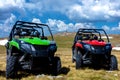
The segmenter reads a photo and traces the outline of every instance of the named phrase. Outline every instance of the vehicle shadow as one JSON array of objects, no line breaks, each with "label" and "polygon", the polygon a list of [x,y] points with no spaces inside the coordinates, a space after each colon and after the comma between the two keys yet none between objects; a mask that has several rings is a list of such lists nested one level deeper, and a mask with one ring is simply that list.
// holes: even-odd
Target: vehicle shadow
[{"label": "vehicle shadow", "polygon": [[5,71],[0,70],[0,76],[7,77],[5,75]]},{"label": "vehicle shadow", "polygon": [[62,67],[60,71],[60,74],[62,74],[66,75],[70,70],[70,68],[64,67]]},{"label": "vehicle shadow", "polygon": [[70,68],[64,67],[62,67],[60,71],[57,75],[52,74],[49,70],[43,70],[45,69],[34,71],[20,71],[18,75],[17,75],[15,79],[21,79],[27,77],[31,75],[36,76],[45,74],[44,75],[56,76],[62,74],[66,75],[70,70]]}]

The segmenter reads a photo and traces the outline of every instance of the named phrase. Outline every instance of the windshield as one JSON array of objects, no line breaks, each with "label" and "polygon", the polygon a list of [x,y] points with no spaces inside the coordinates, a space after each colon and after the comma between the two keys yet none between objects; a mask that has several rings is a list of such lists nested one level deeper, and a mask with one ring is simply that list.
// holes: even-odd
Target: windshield
[{"label": "windshield", "polygon": [[30,38],[37,37],[42,39],[42,38],[50,40],[53,40],[53,37],[51,32],[49,26],[42,24],[33,23],[29,23],[25,22],[27,23],[20,23],[19,25],[17,22],[15,26],[14,24],[14,27],[11,33],[12,33],[12,37],[17,38],[26,38],[24,37]]},{"label": "windshield", "polygon": [[79,29],[76,35],[75,41],[76,40],[104,40],[105,42],[109,42],[109,39],[106,33],[103,29]]}]

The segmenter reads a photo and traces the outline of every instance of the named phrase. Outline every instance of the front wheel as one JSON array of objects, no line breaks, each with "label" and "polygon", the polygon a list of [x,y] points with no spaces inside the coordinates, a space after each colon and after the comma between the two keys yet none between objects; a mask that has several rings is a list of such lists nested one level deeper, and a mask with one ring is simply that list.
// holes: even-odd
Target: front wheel
[{"label": "front wheel", "polygon": [[17,74],[18,69],[17,68],[17,56],[10,56],[8,57],[7,55],[7,59],[6,70],[6,78],[14,78]]},{"label": "front wheel", "polygon": [[61,67],[61,61],[59,57],[55,57],[53,62],[52,71],[53,75],[57,75],[60,71]]},{"label": "front wheel", "polygon": [[116,56],[112,55],[111,54],[110,63],[110,70],[118,70],[118,64]]},{"label": "front wheel", "polygon": [[76,58],[75,62],[76,60],[76,69],[80,69],[81,68],[83,63],[82,56],[81,52],[77,49],[75,49],[75,54]]}]

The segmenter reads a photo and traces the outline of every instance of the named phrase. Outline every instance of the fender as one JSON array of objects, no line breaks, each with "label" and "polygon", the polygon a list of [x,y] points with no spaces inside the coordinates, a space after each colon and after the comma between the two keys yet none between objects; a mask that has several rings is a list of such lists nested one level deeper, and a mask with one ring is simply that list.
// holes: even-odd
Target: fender
[{"label": "fender", "polygon": [[20,49],[19,44],[15,41],[13,40],[9,42],[10,47],[9,45],[10,48],[14,46],[15,47],[18,49]]},{"label": "fender", "polygon": [[78,47],[83,48],[82,44],[78,42],[75,44],[75,47]]}]

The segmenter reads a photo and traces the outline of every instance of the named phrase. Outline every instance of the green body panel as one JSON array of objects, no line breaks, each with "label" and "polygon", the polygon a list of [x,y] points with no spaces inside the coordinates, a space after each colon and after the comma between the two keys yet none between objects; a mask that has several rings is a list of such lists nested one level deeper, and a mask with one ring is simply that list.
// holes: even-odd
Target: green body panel
[{"label": "green body panel", "polygon": [[37,45],[49,45],[50,43],[50,41],[48,40],[42,40],[39,38],[35,37],[33,38],[20,38],[19,40],[32,44]]},{"label": "green body panel", "polygon": [[[40,38],[34,37],[36,38],[20,38],[19,40],[26,42],[30,44],[37,45],[50,45],[50,41],[48,40],[41,40]],[[20,44],[13,40],[9,42],[10,46],[9,45],[10,48],[14,46],[15,47],[19,49],[20,49],[19,45]]]},{"label": "green body panel", "polygon": [[19,49],[19,44],[15,41],[13,40],[9,42],[10,46],[10,48],[13,46]]}]

